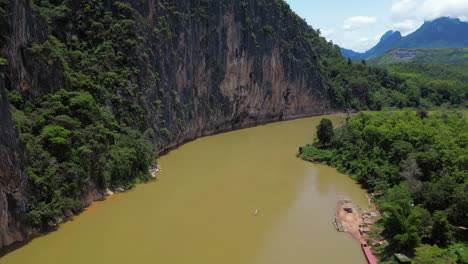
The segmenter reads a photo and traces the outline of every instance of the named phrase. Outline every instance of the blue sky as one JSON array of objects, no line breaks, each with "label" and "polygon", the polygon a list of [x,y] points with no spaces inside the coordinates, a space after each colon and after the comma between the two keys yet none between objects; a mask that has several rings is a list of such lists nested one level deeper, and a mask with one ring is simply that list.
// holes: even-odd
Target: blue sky
[{"label": "blue sky", "polygon": [[443,16],[457,17],[466,21],[468,20],[468,0],[314,0],[286,0],[294,11],[300,16],[306,19],[312,27],[321,29],[323,36],[344,48],[352,49],[356,51],[364,51],[374,46],[385,32],[389,30],[396,30],[401,31],[403,35],[407,35],[421,26],[425,20],[431,20]]}]

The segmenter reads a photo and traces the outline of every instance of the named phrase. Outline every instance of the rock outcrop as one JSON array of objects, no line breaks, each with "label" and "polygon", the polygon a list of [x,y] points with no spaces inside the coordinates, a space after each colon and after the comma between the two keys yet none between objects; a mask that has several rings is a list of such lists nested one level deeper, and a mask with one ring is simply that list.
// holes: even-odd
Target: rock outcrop
[{"label": "rock outcrop", "polygon": [[[157,135],[155,142],[161,152],[191,139],[223,131],[250,126],[261,123],[327,113],[334,111],[327,94],[327,85],[321,73],[319,59],[320,53],[311,38],[318,37],[317,33],[291,11],[285,2],[278,0],[255,1],[159,0],[126,0],[138,13],[138,28],[144,48],[150,52],[135,63],[139,74],[128,81],[128,87],[138,87],[130,101],[143,107],[145,113],[144,126],[153,129]],[[15,134],[9,106],[6,97],[6,90],[16,90],[33,102],[37,97],[63,88],[74,89],[65,79],[62,67],[30,55],[29,49],[33,44],[45,42],[51,33],[43,20],[26,0],[9,0],[6,22],[1,25],[2,40],[0,56],[7,59],[9,65],[3,66],[0,84],[0,247],[19,241],[28,239],[28,229],[24,218],[27,210],[27,193],[23,192],[27,180],[22,151]],[[105,190],[99,190],[90,181],[88,194],[81,198],[85,205],[103,197]],[[65,24],[56,35],[66,41],[76,32],[72,22]],[[101,3],[107,10],[112,11],[114,0],[106,0]],[[107,102],[99,102],[116,111],[115,106]],[[81,1],[72,1],[78,6]]]},{"label": "rock outcrop", "polygon": [[22,156],[15,133],[9,107],[4,88],[4,80],[0,77],[0,118],[1,122],[0,129],[0,217],[0,247],[22,240],[28,237],[28,233],[24,226],[24,214],[26,211],[26,202],[23,191],[25,182],[25,169],[22,160]]}]

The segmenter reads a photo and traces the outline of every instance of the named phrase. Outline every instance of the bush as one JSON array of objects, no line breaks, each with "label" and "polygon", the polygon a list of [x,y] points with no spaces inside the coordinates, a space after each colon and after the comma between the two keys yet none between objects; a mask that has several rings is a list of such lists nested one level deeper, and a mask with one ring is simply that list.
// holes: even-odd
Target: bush
[{"label": "bush", "polygon": [[327,145],[330,143],[334,136],[333,124],[332,124],[331,120],[323,118],[324,119],[321,119],[320,123],[317,127],[317,137],[319,141],[319,143],[323,145]]},{"label": "bush", "polygon": [[[463,225],[467,222],[468,186],[466,171],[468,152],[465,141],[468,124],[461,112],[436,112],[421,118],[421,114],[413,111],[395,112],[384,111],[374,115],[360,114],[341,127],[334,130],[334,134],[330,133],[331,122],[323,119],[317,129],[318,141],[300,148],[298,156],[304,160],[327,163],[352,176],[371,192],[375,192],[379,209],[383,212],[382,223],[385,228],[383,234],[390,240],[390,251],[401,251],[411,254],[423,243],[431,243],[443,248],[451,245],[454,240],[452,225]],[[417,254],[422,258],[422,251]],[[329,145],[330,137],[334,138]]]}]

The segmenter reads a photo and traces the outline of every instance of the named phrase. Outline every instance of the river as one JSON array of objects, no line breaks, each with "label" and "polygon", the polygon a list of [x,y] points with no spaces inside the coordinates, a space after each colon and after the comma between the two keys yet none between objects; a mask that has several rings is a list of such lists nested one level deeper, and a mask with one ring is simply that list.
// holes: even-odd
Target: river
[{"label": "river", "polygon": [[[89,263],[112,264],[147,263],[189,264],[324,264],[362,264],[366,262],[359,245],[347,234],[336,232],[332,223],[337,195],[345,195],[364,208],[366,204],[365,192],[347,176],[329,167],[305,162],[295,157],[298,147],[312,141],[315,128],[322,117],[314,117],[260,126],[202,138],[186,144],[158,159],[164,171],[158,174],[158,181],[142,184],[128,192],[115,195],[102,202],[97,202],[71,221],[61,225],[57,231],[40,237],[1,258],[0,263],[11,264],[78,264]],[[335,116],[328,116],[336,123],[342,122]],[[258,216],[252,216],[257,208]]]}]

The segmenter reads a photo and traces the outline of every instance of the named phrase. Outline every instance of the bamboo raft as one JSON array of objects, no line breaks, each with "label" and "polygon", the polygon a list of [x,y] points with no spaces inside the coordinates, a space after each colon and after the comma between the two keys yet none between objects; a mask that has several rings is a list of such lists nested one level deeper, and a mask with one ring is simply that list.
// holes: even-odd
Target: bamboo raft
[{"label": "bamboo raft", "polygon": [[335,217],[333,222],[335,226],[335,229],[336,227],[337,231],[342,232],[347,232],[347,231],[346,227],[345,227],[340,219],[336,216]]}]

